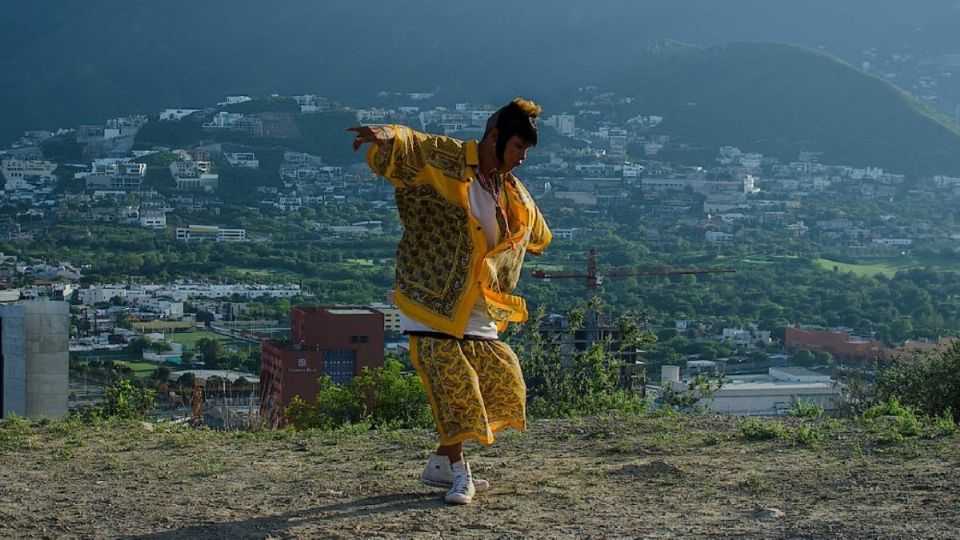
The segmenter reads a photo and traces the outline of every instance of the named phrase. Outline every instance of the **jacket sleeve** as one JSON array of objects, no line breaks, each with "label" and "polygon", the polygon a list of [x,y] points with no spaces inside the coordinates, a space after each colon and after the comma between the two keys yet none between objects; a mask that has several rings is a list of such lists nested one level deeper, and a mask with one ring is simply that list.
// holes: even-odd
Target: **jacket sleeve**
[{"label": "jacket sleeve", "polygon": [[538,207],[534,206],[534,218],[532,222],[530,240],[526,249],[532,254],[538,255],[544,251],[550,243],[552,239],[552,234],[541,212]]},{"label": "jacket sleeve", "polygon": [[395,135],[393,141],[383,150],[376,144],[372,144],[367,154],[367,164],[374,173],[387,179],[397,187],[409,187],[420,183],[437,184],[447,180],[464,181],[466,176],[466,167],[464,143],[454,138],[422,133],[405,126],[392,125]]}]

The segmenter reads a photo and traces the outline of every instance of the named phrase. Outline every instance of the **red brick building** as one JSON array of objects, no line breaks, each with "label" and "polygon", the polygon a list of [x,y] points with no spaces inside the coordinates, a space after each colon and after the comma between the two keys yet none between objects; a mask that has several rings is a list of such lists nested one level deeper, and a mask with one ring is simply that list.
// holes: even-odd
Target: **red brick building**
[{"label": "red brick building", "polygon": [[888,356],[888,350],[880,341],[851,337],[849,333],[841,332],[830,332],[799,328],[787,327],[785,338],[785,347],[787,351],[793,351],[805,349],[815,352],[825,351],[842,362],[860,364],[869,363],[876,359],[885,360]]},{"label": "red brick building", "polygon": [[296,307],[291,309],[291,339],[287,341],[264,341],[261,346],[260,403],[260,416],[268,426],[280,426],[284,424],[283,411],[296,395],[308,402],[313,402],[319,388],[318,378],[326,374],[336,383],[347,383],[365,368],[381,367],[384,363],[384,315],[377,310],[361,307]]}]

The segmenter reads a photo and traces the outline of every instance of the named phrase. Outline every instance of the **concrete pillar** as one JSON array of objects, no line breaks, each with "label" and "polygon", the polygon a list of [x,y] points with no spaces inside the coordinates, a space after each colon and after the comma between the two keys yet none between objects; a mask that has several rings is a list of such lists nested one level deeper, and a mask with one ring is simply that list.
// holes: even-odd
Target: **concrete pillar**
[{"label": "concrete pillar", "polygon": [[661,368],[661,382],[680,382],[680,367],[673,365],[663,365]]},{"label": "concrete pillar", "polygon": [[68,413],[69,331],[69,308],[67,302],[35,301],[25,302],[27,323],[26,410],[29,417],[49,416],[54,417],[64,416]]},{"label": "concrete pillar", "polygon": [[0,403],[0,412],[4,418],[14,414],[26,417],[26,342],[25,311],[23,307],[15,304],[0,305],[0,343],[2,343],[3,367],[3,378],[2,399]]},{"label": "concrete pillar", "polygon": [[68,414],[68,372],[69,308],[67,302],[37,301],[23,301],[15,304],[0,305],[0,319],[2,323],[3,389],[2,412],[4,417],[14,414],[34,418],[42,416],[59,417]]}]

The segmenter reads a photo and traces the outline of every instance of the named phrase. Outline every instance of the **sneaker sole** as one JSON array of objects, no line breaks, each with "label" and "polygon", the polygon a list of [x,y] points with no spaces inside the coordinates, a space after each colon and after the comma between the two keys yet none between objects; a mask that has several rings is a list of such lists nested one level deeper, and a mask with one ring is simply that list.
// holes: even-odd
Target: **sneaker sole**
[{"label": "sneaker sole", "polygon": [[[447,484],[431,480],[421,477],[420,482],[428,486],[445,489],[449,490],[452,484]],[[489,482],[481,479],[474,479],[474,483],[476,492],[486,491],[489,487]],[[458,504],[467,504],[465,503],[455,503]]]}]

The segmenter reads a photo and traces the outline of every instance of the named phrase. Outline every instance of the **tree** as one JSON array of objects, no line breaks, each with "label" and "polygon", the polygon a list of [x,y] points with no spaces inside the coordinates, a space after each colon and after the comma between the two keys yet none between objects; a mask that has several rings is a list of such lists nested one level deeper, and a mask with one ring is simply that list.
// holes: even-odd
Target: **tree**
[{"label": "tree", "polygon": [[192,389],[195,385],[196,379],[193,373],[188,372],[183,374],[177,379],[177,383],[180,387],[184,388],[188,388]]},{"label": "tree", "polygon": [[286,419],[299,429],[319,428],[326,429],[336,428],[348,423],[367,422],[376,425],[387,425],[405,428],[430,426],[433,422],[426,393],[419,375],[403,372],[403,365],[397,360],[389,357],[383,367],[370,369],[365,367],[364,372],[345,385],[334,383],[328,375],[320,378],[320,388],[314,404],[306,403],[298,395],[284,411]]},{"label": "tree", "polygon": [[196,342],[196,347],[202,357],[204,362],[207,367],[211,367],[218,366],[227,357],[228,353],[220,340],[215,338],[201,338]]},{"label": "tree", "polygon": [[791,357],[791,361],[794,365],[803,366],[810,366],[814,364],[815,358],[814,354],[810,351],[806,349],[798,349]]},{"label": "tree", "polygon": [[164,365],[159,365],[154,374],[154,379],[159,383],[164,383],[168,380],[171,373],[171,367]]},{"label": "tree", "polygon": [[833,356],[829,353],[825,351],[820,351],[815,354],[815,365],[831,365],[833,362]]},{"label": "tree", "polygon": [[126,419],[141,419],[154,406],[156,391],[145,388],[141,382],[134,382],[126,378],[118,378],[106,388],[104,393],[105,401],[103,412],[105,416]]}]

